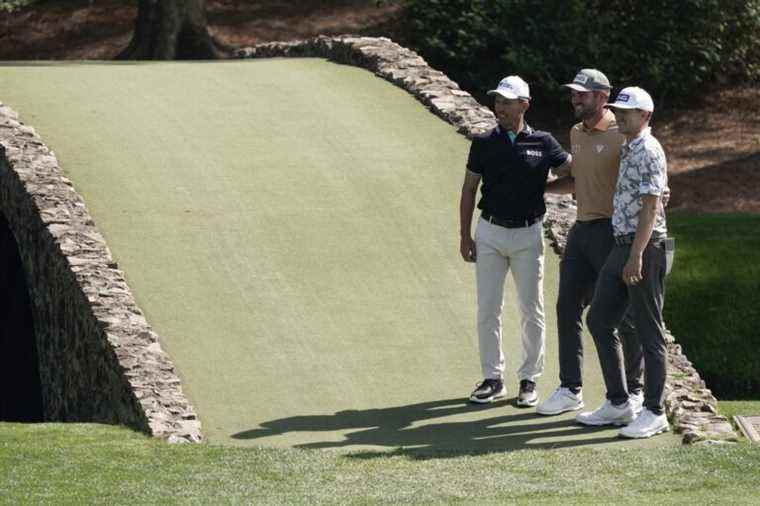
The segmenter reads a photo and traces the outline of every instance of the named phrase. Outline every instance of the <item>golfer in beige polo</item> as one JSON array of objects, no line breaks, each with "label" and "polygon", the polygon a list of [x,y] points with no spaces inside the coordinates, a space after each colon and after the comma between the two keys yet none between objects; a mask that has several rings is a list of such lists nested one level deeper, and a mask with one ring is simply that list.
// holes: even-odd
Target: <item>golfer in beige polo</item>
[{"label": "golfer in beige polo", "polygon": [[[620,150],[625,138],[618,130],[614,114],[604,107],[608,100],[611,86],[606,76],[596,69],[582,69],[566,87],[570,89],[572,105],[576,118],[581,121],[572,127],[570,134],[573,161],[569,176],[547,183],[546,191],[554,193],[575,193],[578,211],[577,220],[568,235],[565,251],[560,264],[560,284],[557,305],[557,313],[559,348],[560,384],[553,394],[537,407],[538,414],[550,415],[581,409],[584,405],[582,397],[582,369],[583,355],[582,332],[582,312],[591,300],[598,275],[614,244],[611,222],[614,195],[620,162]],[[642,352],[635,330],[626,317],[618,330],[623,343],[627,384],[632,405],[637,412],[641,409],[643,380]]]}]

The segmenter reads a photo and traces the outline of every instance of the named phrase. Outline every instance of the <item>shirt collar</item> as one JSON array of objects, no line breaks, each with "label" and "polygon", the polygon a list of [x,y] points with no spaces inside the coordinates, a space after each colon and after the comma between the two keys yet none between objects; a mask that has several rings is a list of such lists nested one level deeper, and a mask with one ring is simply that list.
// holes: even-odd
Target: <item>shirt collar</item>
[{"label": "shirt collar", "polygon": [[[522,131],[518,133],[518,136],[523,135],[530,135],[534,133],[533,128],[525,122],[523,122],[524,127]],[[497,123],[496,127],[493,131],[498,135],[506,135],[507,132],[502,129],[501,125]]]},{"label": "shirt collar", "polygon": [[588,132],[596,130],[604,132],[610,128],[616,126],[616,123],[614,115],[609,109],[606,109],[601,119],[591,128],[587,128],[585,123],[581,122],[582,127],[584,131]]},{"label": "shirt collar", "polygon": [[633,150],[642,145],[645,141],[647,137],[651,136],[651,127],[647,127],[641,131],[637,137],[629,141],[627,140],[623,142],[623,147],[629,150]]}]

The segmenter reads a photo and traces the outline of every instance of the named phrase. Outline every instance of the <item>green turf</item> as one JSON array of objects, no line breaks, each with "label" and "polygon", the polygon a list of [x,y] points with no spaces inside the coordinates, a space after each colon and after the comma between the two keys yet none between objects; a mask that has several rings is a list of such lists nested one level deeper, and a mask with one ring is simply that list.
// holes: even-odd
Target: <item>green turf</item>
[{"label": "green turf", "polygon": [[719,412],[731,420],[737,415],[752,416],[760,416],[760,400],[756,400],[754,401],[719,401],[718,406]]},{"label": "green turf", "polygon": [[760,306],[757,302],[760,289],[760,216],[735,214],[697,214],[671,213],[668,217],[669,232],[676,238],[676,254],[673,269],[668,279],[665,312],[666,321],[685,351],[719,399],[760,399],[760,357],[757,352],[760,345]]},{"label": "green turf", "polygon": [[361,452],[343,453],[289,449],[265,449],[222,447],[210,445],[167,445],[121,428],[92,425],[66,424],[21,425],[0,423],[0,504],[258,504],[500,504],[636,504],[757,504],[757,478],[760,474],[760,447],[744,444],[725,446],[642,448],[578,448],[549,451],[534,450],[465,454],[427,451]]},{"label": "green turf", "polygon": [[[462,402],[480,376],[475,329],[474,271],[459,258],[457,208],[468,142],[403,91],[361,69],[307,59],[201,63],[9,65],[0,68],[0,97],[32,124],[56,152],[64,170],[81,193],[148,318],[174,360],[211,443],[353,449],[394,447],[479,450],[591,445],[621,445],[614,429],[592,430],[574,426],[571,414],[546,419],[504,403],[479,409]],[[557,384],[556,324],[554,317],[558,262],[550,253],[546,262],[547,370],[538,390],[545,398]],[[513,288],[510,283],[505,313],[508,386],[514,395],[519,351]],[[593,408],[604,399],[595,349],[587,338],[585,401]],[[678,437],[667,435],[631,445],[677,445]]]}]

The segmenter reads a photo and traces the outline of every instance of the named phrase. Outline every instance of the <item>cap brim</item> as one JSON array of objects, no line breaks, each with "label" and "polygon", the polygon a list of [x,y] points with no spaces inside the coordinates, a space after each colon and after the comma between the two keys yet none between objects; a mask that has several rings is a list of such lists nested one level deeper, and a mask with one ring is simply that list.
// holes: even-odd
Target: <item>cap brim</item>
[{"label": "cap brim", "polygon": [[518,95],[500,90],[489,90],[486,95],[492,96],[497,94],[507,99],[511,99],[512,100],[516,99],[529,100],[529,97],[519,97]]},{"label": "cap brim", "polygon": [[570,88],[576,91],[583,92],[601,91],[605,91],[609,92],[612,88],[598,83],[591,87],[587,87],[576,83],[569,83],[561,86]]},{"label": "cap brim", "polygon": [[604,105],[604,107],[608,108],[629,109],[637,109],[638,107],[627,104],[613,103],[609,103]]},{"label": "cap brim", "polygon": [[570,89],[581,92],[588,92],[595,91],[591,88],[588,88],[583,86],[576,83],[571,83],[562,85],[564,87],[570,88]]}]

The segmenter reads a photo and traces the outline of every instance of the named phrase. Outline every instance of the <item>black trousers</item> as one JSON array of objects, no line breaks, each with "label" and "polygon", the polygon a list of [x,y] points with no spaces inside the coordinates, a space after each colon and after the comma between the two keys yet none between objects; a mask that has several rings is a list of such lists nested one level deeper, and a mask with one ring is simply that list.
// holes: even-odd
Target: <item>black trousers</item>
[{"label": "black trousers", "polygon": [[616,404],[626,401],[628,397],[621,343],[615,330],[622,320],[629,306],[643,350],[645,371],[644,406],[656,414],[661,414],[663,410],[667,362],[667,351],[662,314],[666,260],[664,245],[660,242],[649,242],[642,255],[642,281],[630,286],[623,283],[622,272],[629,256],[631,245],[615,245],[601,270],[587,319],[587,323],[594,339],[602,368],[608,399]]},{"label": "black trousers", "polygon": [[[614,245],[611,222],[608,218],[589,222],[576,222],[569,233],[564,254],[560,264],[560,279],[558,300],[556,305],[558,328],[560,378],[561,386],[567,388],[582,387],[582,367],[584,354],[582,336],[582,313],[592,300],[598,276]],[[642,349],[630,315],[626,314],[617,328],[622,342],[628,392],[636,392],[642,390],[644,369]]]}]

